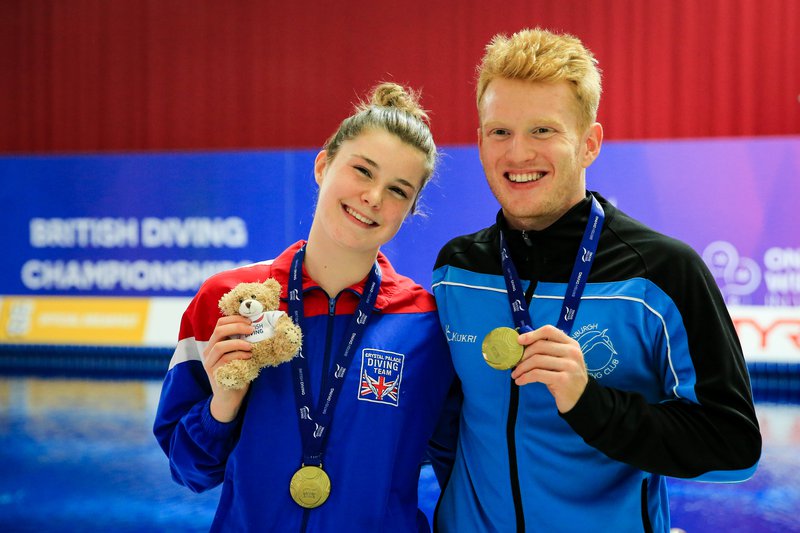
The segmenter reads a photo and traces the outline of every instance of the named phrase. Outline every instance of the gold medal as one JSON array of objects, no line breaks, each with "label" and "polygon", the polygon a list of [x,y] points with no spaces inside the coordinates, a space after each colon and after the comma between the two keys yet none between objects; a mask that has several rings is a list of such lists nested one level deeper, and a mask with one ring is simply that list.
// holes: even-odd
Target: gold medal
[{"label": "gold medal", "polygon": [[500,370],[506,370],[514,367],[521,360],[523,353],[523,347],[516,341],[519,335],[517,331],[508,327],[498,327],[489,332],[485,337],[482,343],[482,354],[487,364],[493,368]]},{"label": "gold medal", "polygon": [[326,501],[330,493],[331,487],[330,479],[321,467],[313,466],[302,466],[292,477],[290,484],[290,493],[293,500],[299,505],[304,508],[310,509],[318,507]]}]

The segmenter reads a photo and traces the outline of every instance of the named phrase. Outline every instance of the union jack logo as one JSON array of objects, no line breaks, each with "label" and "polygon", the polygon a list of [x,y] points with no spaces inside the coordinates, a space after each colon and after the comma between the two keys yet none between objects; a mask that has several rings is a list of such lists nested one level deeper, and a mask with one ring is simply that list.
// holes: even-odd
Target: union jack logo
[{"label": "union jack logo", "polygon": [[361,389],[360,396],[374,395],[375,400],[382,401],[386,396],[396,403],[398,399],[398,392],[399,380],[390,381],[386,381],[384,376],[380,376],[377,380],[368,375],[366,371],[362,374]]},{"label": "union jack logo", "polygon": [[362,356],[358,396],[359,400],[398,406],[403,373],[404,355],[379,349],[367,348],[362,351]]}]

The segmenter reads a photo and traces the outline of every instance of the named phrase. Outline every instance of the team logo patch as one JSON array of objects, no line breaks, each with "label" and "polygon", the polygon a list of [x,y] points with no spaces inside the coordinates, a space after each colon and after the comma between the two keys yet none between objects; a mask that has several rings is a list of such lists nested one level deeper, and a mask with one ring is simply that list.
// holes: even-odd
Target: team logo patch
[{"label": "team logo patch", "polygon": [[360,378],[360,384],[358,398],[360,400],[397,406],[402,378],[404,359],[404,355],[382,350],[367,348],[362,351]]},{"label": "team logo patch", "polygon": [[571,335],[579,343],[583,353],[588,373],[596,379],[600,379],[613,373],[620,363],[620,357],[611,340],[608,334],[608,328],[601,329],[597,324],[589,324],[584,326]]}]

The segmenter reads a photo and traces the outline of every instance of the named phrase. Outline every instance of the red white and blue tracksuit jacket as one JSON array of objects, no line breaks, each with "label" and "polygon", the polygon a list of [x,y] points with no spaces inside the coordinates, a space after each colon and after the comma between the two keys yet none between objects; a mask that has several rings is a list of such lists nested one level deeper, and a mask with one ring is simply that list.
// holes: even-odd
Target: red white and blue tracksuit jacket
[{"label": "red white and blue tracksuit jacket", "polygon": [[[250,387],[239,417],[230,423],[219,423],[209,413],[211,389],[201,361],[202,353],[219,318],[218,299],[239,282],[263,281],[270,276],[282,283],[281,309],[286,311],[286,289],[291,261],[302,242],[295,243],[272,262],[260,263],[216,274],[205,282],[183,315],[179,341],[163,385],[153,432],[170,461],[172,476],[177,482],[199,492],[224,484],[212,531],[415,531],[429,527],[417,504],[418,474],[428,440],[432,433],[454,373],[431,294],[408,278],[397,274],[383,254],[377,258],[384,274],[374,311],[350,365],[335,410],[322,464],[333,485],[328,500],[317,509],[304,510],[290,498],[289,481],[301,464],[302,450],[290,363],[264,369]],[[364,281],[331,298],[304,272],[303,354],[309,362],[312,397],[317,402],[322,375],[336,358],[345,331],[361,297]],[[368,378],[386,384],[399,380],[399,386],[380,398],[364,381]],[[390,354],[392,362],[401,364],[380,365],[381,354]]]}]

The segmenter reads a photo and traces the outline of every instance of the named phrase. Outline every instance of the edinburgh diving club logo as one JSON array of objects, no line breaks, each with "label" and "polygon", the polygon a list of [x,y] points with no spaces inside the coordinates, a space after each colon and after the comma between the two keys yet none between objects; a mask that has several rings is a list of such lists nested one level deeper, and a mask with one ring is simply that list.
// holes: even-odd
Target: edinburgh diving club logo
[{"label": "edinburgh diving club logo", "polygon": [[358,399],[371,402],[397,406],[398,402],[403,370],[404,355],[377,349],[367,348],[362,351],[359,392]]},{"label": "edinburgh diving club logo", "polygon": [[620,357],[613,344],[608,334],[608,328],[601,329],[597,324],[587,324],[571,334],[572,336],[579,344],[583,353],[588,373],[596,379],[601,379],[612,374],[616,369],[620,363]]}]

